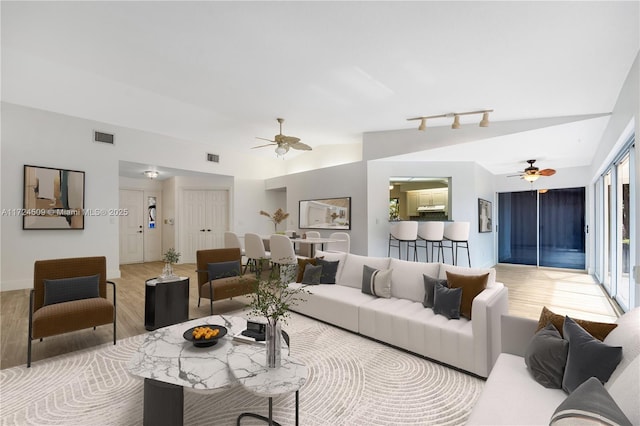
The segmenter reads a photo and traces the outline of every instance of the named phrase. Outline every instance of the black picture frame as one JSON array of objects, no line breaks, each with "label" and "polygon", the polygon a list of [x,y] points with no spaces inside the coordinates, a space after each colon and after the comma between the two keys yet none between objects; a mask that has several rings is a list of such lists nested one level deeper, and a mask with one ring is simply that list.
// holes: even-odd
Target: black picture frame
[{"label": "black picture frame", "polygon": [[479,198],[478,201],[478,232],[483,233],[492,232],[493,223],[492,218],[492,205],[491,201],[486,200]]},{"label": "black picture frame", "polygon": [[325,198],[305,200],[299,200],[299,214],[298,216],[300,229],[319,229],[342,230],[351,230],[351,197],[337,197],[335,198]]},{"label": "black picture frame", "polygon": [[81,171],[29,165],[24,165],[23,198],[23,208],[21,212],[24,230],[84,230],[85,181],[85,172]]}]

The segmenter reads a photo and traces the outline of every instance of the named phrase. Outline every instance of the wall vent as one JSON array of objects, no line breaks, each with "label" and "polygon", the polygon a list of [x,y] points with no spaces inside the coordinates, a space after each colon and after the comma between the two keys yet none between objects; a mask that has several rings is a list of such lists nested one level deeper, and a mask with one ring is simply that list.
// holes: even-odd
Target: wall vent
[{"label": "wall vent", "polygon": [[94,140],[95,142],[99,142],[111,144],[114,144],[114,136],[113,134],[103,133],[105,132],[94,131]]},{"label": "wall vent", "polygon": [[212,154],[208,153],[207,156],[207,161],[217,163],[219,163],[219,155],[215,154]]}]

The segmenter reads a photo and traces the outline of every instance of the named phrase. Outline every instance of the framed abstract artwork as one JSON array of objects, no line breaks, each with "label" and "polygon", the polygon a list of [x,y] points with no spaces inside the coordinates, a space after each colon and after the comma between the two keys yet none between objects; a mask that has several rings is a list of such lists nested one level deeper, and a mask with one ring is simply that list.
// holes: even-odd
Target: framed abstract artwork
[{"label": "framed abstract artwork", "polygon": [[24,230],[61,229],[80,230],[84,229],[84,201],[85,173],[81,171],[26,165],[24,165],[24,176],[23,209],[22,213]]},{"label": "framed abstract artwork", "polygon": [[478,214],[479,232],[481,233],[492,232],[492,202],[482,199],[478,199]]}]

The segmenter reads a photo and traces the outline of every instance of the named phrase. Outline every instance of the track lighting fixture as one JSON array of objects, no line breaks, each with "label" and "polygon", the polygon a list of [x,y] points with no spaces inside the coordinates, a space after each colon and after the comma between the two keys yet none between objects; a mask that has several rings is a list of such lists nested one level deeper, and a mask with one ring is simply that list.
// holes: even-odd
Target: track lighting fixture
[{"label": "track lighting fixture", "polygon": [[420,124],[418,130],[422,131],[426,130],[426,120],[434,118],[448,118],[453,117],[454,121],[451,127],[453,129],[460,129],[460,116],[463,115],[482,114],[482,118],[479,124],[480,127],[489,127],[489,113],[494,111],[492,109],[490,110],[482,110],[466,112],[456,113],[458,112],[429,116],[415,117],[407,119],[409,121],[420,120]]},{"label": "track lighting fixture", "polygon": [[460,127],[459,115],[455,114],[454,117],[454,121],[451,127],[453,129],[459,129]]}]

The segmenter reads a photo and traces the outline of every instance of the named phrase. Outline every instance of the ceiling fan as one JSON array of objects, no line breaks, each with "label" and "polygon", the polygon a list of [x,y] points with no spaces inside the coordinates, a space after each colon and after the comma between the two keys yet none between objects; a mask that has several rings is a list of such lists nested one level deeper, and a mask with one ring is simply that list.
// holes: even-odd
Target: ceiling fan
[{"label": "ceiling fan", "polygon": [[309,146],[301,142],[299,138],[282,134],[282,124],[285,120],[282,118],[277,118],[277,120],[280,125],[280,133],[277,135],[275,135],[273,140],[265,138],[257,137],[257,139],[265,140],[271,142],[271,143],[263,145],[252,147],[252,149],[265,147],[269,146],[276,145],[275,153],[279,156],[284,156],[289,150],[291,148],[298,150],[302,150],[309,151],[313,149]]},{"label": "ceiling fan", "polygon": [[523,172],[515,175],[511,175],[507,177],[514,177],[518,176],[530,182],[534,182],[541,176],[552,176],[557,172],[553,169],[543,169],[541,170],[533,164],[537,161],[534,159],[532,160],[526,160],[529,166],[525,168]]}]

